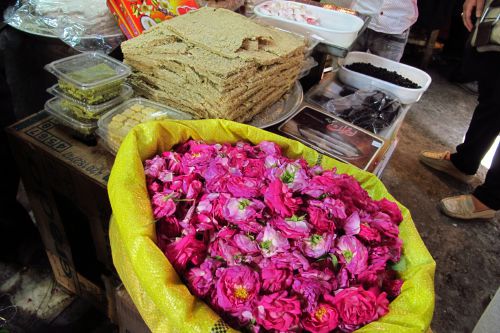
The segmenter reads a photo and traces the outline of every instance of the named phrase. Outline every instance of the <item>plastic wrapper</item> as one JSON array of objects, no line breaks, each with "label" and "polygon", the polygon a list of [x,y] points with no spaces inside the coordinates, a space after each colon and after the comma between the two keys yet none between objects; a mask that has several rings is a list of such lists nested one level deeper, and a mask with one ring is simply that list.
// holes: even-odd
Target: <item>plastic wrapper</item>
[{"label": "plastic wrapper", "polygon": [[190,11],[200,8],[200,6],[205,6],[205,0],[115,0],[107,0],[108,7],[115,17],[121,30],[128,39],[138,36],[144,31],[152,27],[165,20],[171,19],[176,16],[185,14]]},{"label": "plastic wrapper", "polygon": [[[201,140],[212,143],[235,143],[241,140],[256,144],[264,140],[272,141],[280,145],[285,155],[291,158],[303,157],[311,165],[320,164],[326,169],[337,168],[337,172],[353,175],[376,201],[384,198],[395,201],[381,182],[374,175],[322,155],[296,141],[246,125],[224,120],[196,120],[192,121],[157,121],[138,125],[126,136],[118,152],[108,183],[108,192],[113,212],[110,228],[110,237],[113,261],[121,279],[142,317],[153,332],[234,332],[203,302],[190,293],[156,243],[155,224],[146,186],[143,164],[145,160],[170,149],[175,145],[190,139]],[[399,204],[404,220],[399,226],[400,236],[404,244],[405,266],[400,269],[401,277],[404,281],[401,293],[389,306],[389,313],[379,320],[359,329],[358,333],[378,332],[385,333],[420,333],[428,330],[434,310],[434,281],[435,263],[419,235],[408,210]]]},{"label": "plastic wrapper", "polygon": [[104,0],[32,0],[22,1],[18,0],[17,4],[6,12],[5,22],[14,27],[26,32],[47,37],[57,37],[78,51],[97,51],[109,53],[119,46],[124,38],[113,16],[109,11]]},{"label": "plastic wrapper", "polygon": [[398,100],[381,91],[366,91],[358,90],[353,94],[337,99],[332,99],[325,103],[324,108],[329,112],[357,126],[367,130],[373,133],[378,134],[386,128],[390,126],[401,110],[401,105]]}]

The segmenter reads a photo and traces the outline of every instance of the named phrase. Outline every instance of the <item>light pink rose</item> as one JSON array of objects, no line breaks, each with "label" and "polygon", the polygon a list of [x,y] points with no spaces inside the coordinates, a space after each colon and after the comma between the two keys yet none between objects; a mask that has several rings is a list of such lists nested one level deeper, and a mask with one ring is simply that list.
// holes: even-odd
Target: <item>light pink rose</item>
[{"label": "light pink rose", "polygon": [[243,254],[255,254],[260,252],[258,245],[255,239],[255,237],[241,233],[237,234],[235,234],[233,238],[234,242],[234,243],[240,250]]},{"label": "light pink rose", "polygon": [[349,236],[356,235],[360,232],[360,220],[358,212],[353,212],[345,221],[343,225],[343,228],[345,232],[345,235]]},{"label": "light pink rose", "polygon": [[294,215],[293,217],[287,218],[278,217],[272,220],[271,224],[277,229],[286,237],[290,239],[300,239],[308,236],[310,232],[310,226],[307,222],[303,216],[299,217]]},{"label": "light pink rose", "polygon": [[287,251],[290,247],[288,240],[278,231],[274,229],[268,224],[258,236],[257,241],[259,242],[259,246],[264,257],[271,257],[278,253]]},{"label": "light pink rose", "polygon": [[339,238],[336,244],[336,252],[339,256],[340,262],[353,274],[359,274],[367,268],[368,264],[368,252],[365,246],[354,236],[348,236],[344,235]]},{"label": "light pink rose", "polygon": [[332,235],[326,233],[322,235],[314,234],[307,238],[302,241],[301,246],[302,251],[307,257],[314,258],[318,258],[324,255],[329,252],[332,245],[333,239]]},{"label": "light pink rose", "polygon": [[224,217],[228,222],[235,223],[241,222],[254,221],[262,216],[262,211],[266,206],[260,201],[254,199],[238,198],[230,198],[226,202],[222,212]]}]

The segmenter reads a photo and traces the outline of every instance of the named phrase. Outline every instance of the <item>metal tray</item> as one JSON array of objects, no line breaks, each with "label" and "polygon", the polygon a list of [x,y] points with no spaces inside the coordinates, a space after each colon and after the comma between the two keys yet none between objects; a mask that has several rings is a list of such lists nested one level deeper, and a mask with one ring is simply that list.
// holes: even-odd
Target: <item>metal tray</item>
[{"label": "metal tray", "polygon": [[297,80],[292,89],[288,92],[278,101],[260,113],[256,115],[249,121],[245,124],[260,128],[268,128],[284,121],[295,113],[299,108],[303,100],[303,90],[301,85]]}]

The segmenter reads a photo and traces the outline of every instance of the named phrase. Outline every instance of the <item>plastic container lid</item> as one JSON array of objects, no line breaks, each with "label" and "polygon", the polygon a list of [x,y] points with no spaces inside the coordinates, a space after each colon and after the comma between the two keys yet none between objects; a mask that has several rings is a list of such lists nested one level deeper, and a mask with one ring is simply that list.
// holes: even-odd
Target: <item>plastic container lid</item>
[{"label": "plastic container lid", "polygon": [[71,111],[63,107],[60,103],[62,99],[55,97],[45,102],[45,110],[53,116],[63,124],[86,136],[94,133],[98,125],[96,120],[75,119],[72,115]]},{"label": "plastic container lid", "polygon": [[102,113],[130,98],[133,94],[133,90],[128,84],[123,84],[122,89],[120,95],[110,100],[100,104],[93,105],[87,104],[71,96],[66,94],[63,90],[60,89],[58,84],[56,84],[51,87],[47,89],[47,92],[57,97],[66,99],[67,100],[82,107],[86,110],[91,113],[98,114]]},{"label": "plastic container lid", "polygon": [[[103,54],[95,52],[85,52],[80,54],[58,60],[48,64],[44,67],[47,71],[56,76],[58,79],[63,80],[78,87],[83,90],[93,88],[112,82],[123,79],[131,74],[131,69],[126,65],[121,62]],[[73,73],[84,69],[93,67],[100,65],[105,65],[111,69],[108,74],[101,71],[96,72],[95,76],[86,77],[71,75]]]},{"label": "plastic container lid", "polygon": [[[169,119],[175,119],[188,120],[193,119],[191,115],[171,108],[167,106],[142,98],[132,98],[103,114],[98,121],[98,128],[97,133],[105,142],[112,152],[116,153],[121,142],[131,128],[124,123],[129,122],[129,126],[136,126],[131,123],[138,124],[152,120]],[[140,111],[135,111],[134,118],[124,116],[119,121],[126,126],[117,126],[113,127],[110,125],[115,116],[121,115],[128,110],[132,110],[133,107],[139,107]],[[154,109],[152,110],[146,110],[144,113],[144,109]]]}]

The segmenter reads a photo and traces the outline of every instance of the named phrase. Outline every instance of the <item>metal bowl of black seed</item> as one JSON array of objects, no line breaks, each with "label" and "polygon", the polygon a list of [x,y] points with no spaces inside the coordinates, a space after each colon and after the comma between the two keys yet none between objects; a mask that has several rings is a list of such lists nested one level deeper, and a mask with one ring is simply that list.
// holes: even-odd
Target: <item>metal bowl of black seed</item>
[{"label": "metal bowl of black seed", "polygon": [[411,80],[406,78],[394,71],[390,71],[384,68],[375,66],[369,63],[356,62],[345,66],[347,69],[363,74],[397,85],[406,88],[416,89],[420,89],[422,87]]}]

